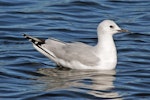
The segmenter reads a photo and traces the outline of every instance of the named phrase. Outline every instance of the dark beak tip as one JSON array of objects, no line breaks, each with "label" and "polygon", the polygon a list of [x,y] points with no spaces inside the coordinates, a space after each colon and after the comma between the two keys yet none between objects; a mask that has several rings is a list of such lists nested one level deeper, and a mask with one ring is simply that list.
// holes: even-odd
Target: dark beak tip
[{"label": "dark beak tip", "polygon": [[122,30],[119,30],[119,32],[130,33],[132,32],[129,31],[124,29],[120,29]]}]

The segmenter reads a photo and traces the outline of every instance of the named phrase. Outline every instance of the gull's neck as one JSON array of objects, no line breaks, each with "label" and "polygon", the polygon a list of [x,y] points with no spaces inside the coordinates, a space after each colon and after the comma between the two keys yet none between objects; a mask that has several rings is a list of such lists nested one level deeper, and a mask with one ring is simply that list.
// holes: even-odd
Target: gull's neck
[{"label": "gull's neck", "polygon": [[106,32],[106,34],[103,32],[98,31],[98,42],[96,46],[96,50],[98,55],[97,55],[100,59],[102,63],[101,65],[108,68],[109,69],[114,69],[116,67],[117,59],[117,54],[116,47],[114,42],[113,37],[111,34],[107,34]]}]

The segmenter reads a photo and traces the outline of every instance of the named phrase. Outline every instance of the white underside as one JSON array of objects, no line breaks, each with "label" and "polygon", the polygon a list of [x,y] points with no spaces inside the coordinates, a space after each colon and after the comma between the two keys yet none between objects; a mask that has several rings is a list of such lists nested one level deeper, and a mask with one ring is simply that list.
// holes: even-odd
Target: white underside
[{"label": "white underside", "polygon": [[[111,70],[115,69],[116,65],[116,61],[111,61],[107,60],[105,61],[106,60],[102,61],[101,60],[96,64],[98,65],[92,66],[88,66],[83,64],[78,61],[73,61],[75,60],[69,61],[69,62],[62,59],[57,58],[52,52],[48,50],[43,47],[42,48],[42,49],[33,44],[33,45],[35,48],[37,50],[43,54],[51,60],[55,62],[58,66],[61,66],[73,69],[86,69],[101,70]],[[46,51],[41,50],[43,49]],[[50,54],[45,53],[47,52]]]},{"label": "white underside", "polygon": [[104,70],[111,70],[115,69],[116,63],[114,62],[103,62],[103,64],[100,60],[100,63],[99,61],[97,65],[93,66],[88,66],[83,64],[78,61],[74,61],[68,62],[61,59],[57,59],[59,58],[55,59],[55,62],[57,62],[57,64],[68,68],[75,69],[89,69]]}]

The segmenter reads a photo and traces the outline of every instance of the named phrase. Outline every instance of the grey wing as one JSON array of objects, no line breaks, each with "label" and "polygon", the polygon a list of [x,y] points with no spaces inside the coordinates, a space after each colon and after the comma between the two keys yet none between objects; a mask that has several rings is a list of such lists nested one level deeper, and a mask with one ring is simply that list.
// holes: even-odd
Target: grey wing
[{"label": "grey wing", "polygon": [[91,46],[78,42],[74,43],[67,43],[62,45],[62,44],[57,45],[59,44],[57,44],[53,45],[55,44],[51,44],[54,46],[50,46],[49,44],[49,51],[50,49],[52,53],[53,52],[56,57],[64,60],[69,62],[72,61],[78,61],[83,64],[90,66],[96,65],[99,61],[99,59],[95,54],[94,48]]},{"label": "grey wing", "polygon": [[66,45],[65,43],[55,39],[48,39],[46,40],[45,41],[45,42],[42,46],[43,49],[44,47],[44,50],[48,52],[50,55],[46,57],[52,58],[51,57],[53,56],[54,59],[58,53],[59,54],[61,48]]},{"label": "grey wing", "polygon": [[95,51],[93,47],[79,42],[73,43],[65,43],[55,39],[40,40],[40,39],[30,36],[26,34],[23,34],[25,38],[30,39],[28,40],[32,42],[34,47],[40,52],[46,56],[54,61],[56,60],[54,59],[60,58],[58,59],[62,59],[69,62],[72,61],[77,61],[83,64],[91,66],[96,65],[99,60],[100,60],[96,55]]}]

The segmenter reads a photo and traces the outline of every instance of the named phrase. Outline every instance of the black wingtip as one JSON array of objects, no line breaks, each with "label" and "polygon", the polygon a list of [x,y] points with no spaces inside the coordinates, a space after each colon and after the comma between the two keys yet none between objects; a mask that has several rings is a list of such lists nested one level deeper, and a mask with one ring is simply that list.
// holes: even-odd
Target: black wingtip
[{"label": "black wingtip", "polygon": [[23,34],[23,36],[31,42],[35,44],[36,45],[40,45],[45,43],[45,40],[40,39],[33,37],[30,36],[26,34]]},{"label": "black wingtip", "polygon": [[33,39],[31,37],[26,34],[23,34],[23,36],[27,39]]},{"label": "black wingtip", "polygon": [[23,33],[22,35],[25,37],[27,35]]},{"label": "black wingtip", "polygon": [[23,35],[26,39],[28,35],[23,33],[22,35]]}]

